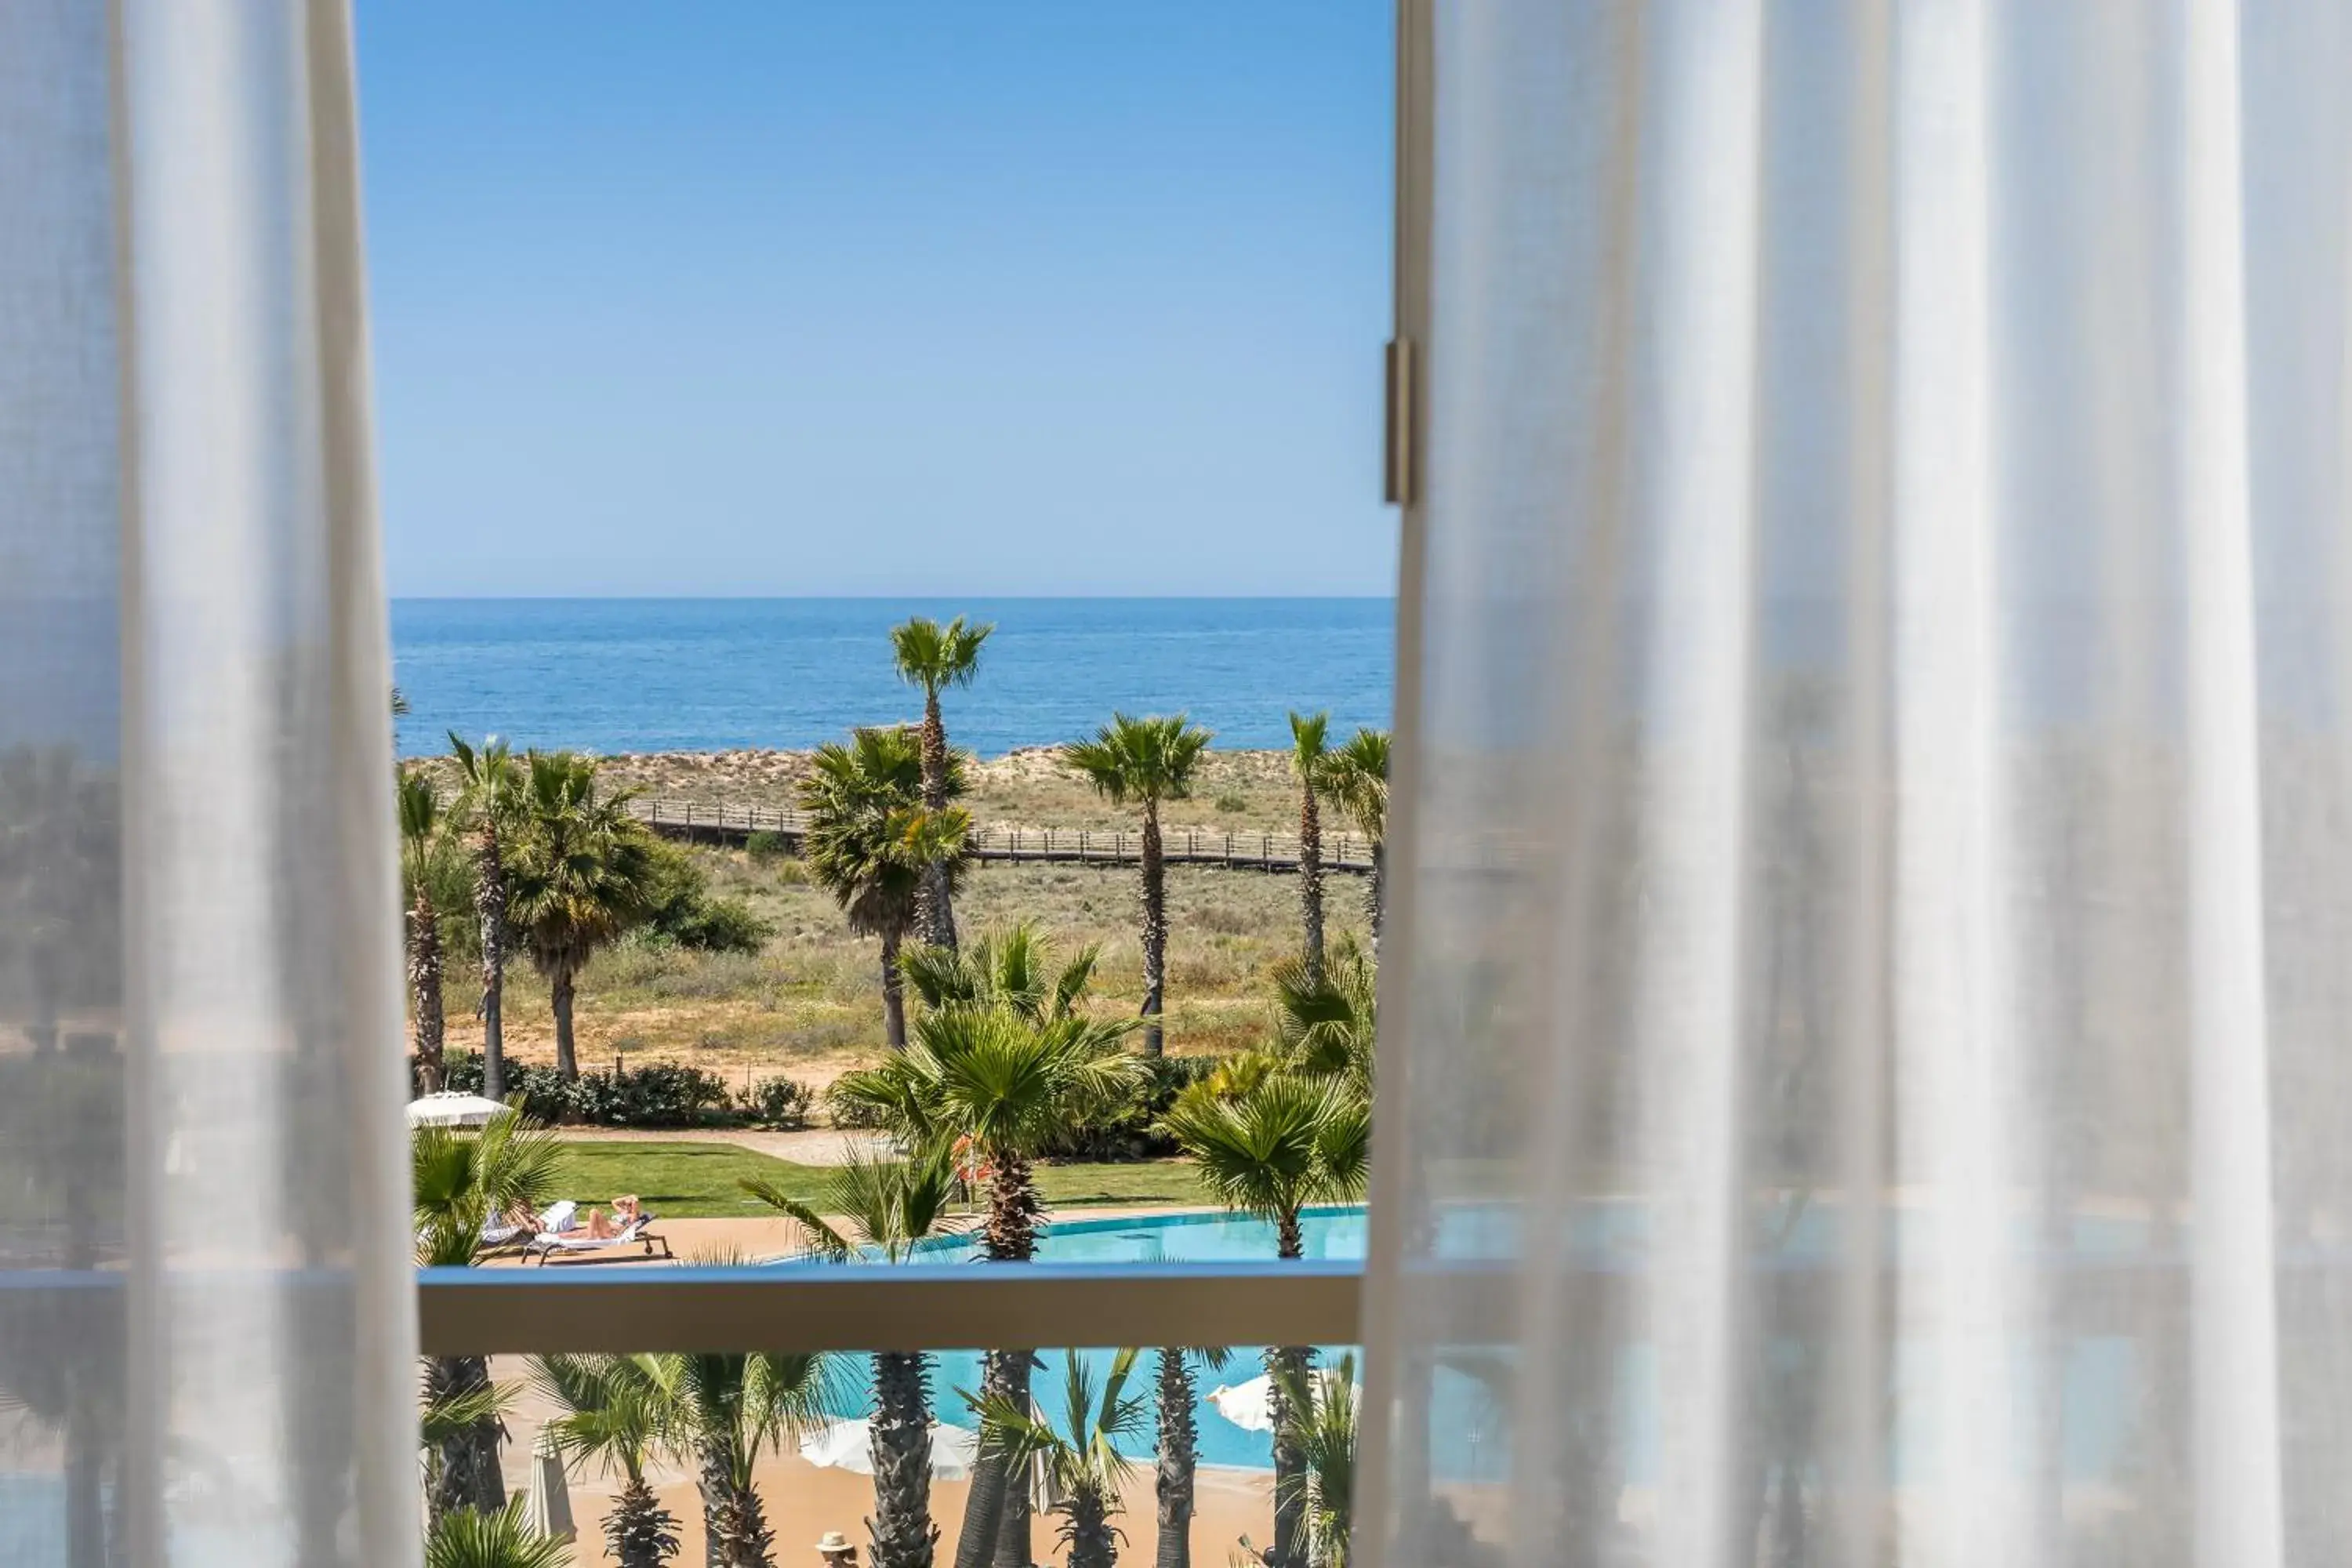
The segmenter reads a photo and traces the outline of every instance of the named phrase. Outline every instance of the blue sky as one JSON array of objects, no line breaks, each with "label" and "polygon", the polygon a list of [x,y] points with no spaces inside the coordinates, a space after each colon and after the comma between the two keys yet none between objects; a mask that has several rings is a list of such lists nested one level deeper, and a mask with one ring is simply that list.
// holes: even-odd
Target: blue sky
[{"label": "blue sky", "polygon": [[1390,8],[1382,0],[952,0],[864,5],[707,0],[675,5],[358,0],[358,35],[386,560],[394,595],[1387,594],[1392,580],[1394,518],[1377,503],[1379,361],[1388,320]]}]

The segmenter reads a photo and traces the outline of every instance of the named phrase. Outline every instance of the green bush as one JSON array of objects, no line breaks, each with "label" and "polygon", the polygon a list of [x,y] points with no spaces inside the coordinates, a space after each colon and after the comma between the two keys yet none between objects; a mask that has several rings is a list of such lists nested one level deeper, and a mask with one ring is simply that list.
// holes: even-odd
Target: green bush
[{"label": "green bush", "polygon": [[796,1131],[809,1126],[816,1097],[806,1085],[789,1078],[778,1076],[759,1080],[740,1100],[744,1118],[753,1125],[779,1131]]},{"label": "green bush", "polygon": [[[733,1097],[719,1075],[698,1068],[672,1063],[654,1063],[620,1071],[585,1071],[568,1085],[552,1066],[510,1066],[505,1089],[508,1095],[521,1094],[525,1115],[548,1123],[570,1122],[617,1127],[669,1128],[723,1123],[732,1119]],[[446,1058],[446,1089],[478,1094],[482,1087],[482,1062],[478,1052],[451,1053]]]},{"label": "green bush", "polygon": [[748,904],[738,899],[708,899],[680,915],[667,932],[678,946],[709,952],[756,954],[774,932],[774,926],[756,915]]},{"label": "green bush", "polygon": [[753,862],[763,865],[777,860],[791,858],[793,852],[792,838],[781,832],[763,830],[752,832],[748,837],[745,846],[748,856]]},{"label": "green bush", "polygon": [[1235,814],[1244,812],[1247,808],[1247,802],[1241,795],[1226,791],[1216,795],[1212,802],[1213,807],[1218,813]]},{"label": "green bush", "polygon": [[825,1090],[824,1101],[832,1123],[837,1129],[862,1131],[880,1130],[884,1125],[882,1116],[871,1107],[845,1099],[838,1092],[840,1086],[838,1080]]},{"label": "green bush", "polygon": [[635,936],[640,944],[668,945],[715,952],[756,952],[773,933],[773,927],[740,900],[709,896],[704,868],[689,850],[665,841],[656,842],[649,914]]},{"label": "green bush", "polygon": [[1129,1161],[1167,1157],[1179,1152],[1176,1143],[1160,1130],[1160,1122],[1183,1088],[1212,1074],[1225,1058],[1218,1055],[1142,1058],[1143,1071],[1131,1095],[1118,1106],[1066,1130],[1043,1151],[1048,1157],[1091,1161]]}]

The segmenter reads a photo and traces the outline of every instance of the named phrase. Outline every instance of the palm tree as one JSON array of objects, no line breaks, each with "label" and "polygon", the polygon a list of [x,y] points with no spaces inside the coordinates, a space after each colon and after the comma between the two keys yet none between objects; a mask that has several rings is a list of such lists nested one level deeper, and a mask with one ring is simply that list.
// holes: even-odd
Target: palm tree
[{"label": "palm tree", "polygon": [[524,1500],[519,1496],[509,1504],[494,1510],[454,1512],[435,1521],[426,1538],[425,1568],[561,1568],[573,1561],[572,1544],[562,1538],[534,1534],[524,1517]]},{"label": "palm tree", "polygon": [[[494,1119],[478,1133],[422,1127],[412,1133],[412,1184],[417,1263],[426,1267],[467,1267],[477,1261],[486,1226],[518,1206],[541,1207],[554,1194],[560,1146],[551,1134],[511,1111]],[[498,1450],[503,1431],[494,1408],[484,1408],[465,1421],[454,1423],[440,1443],[430,1506],[436,1518],[458,1509],[494,1512],[506,1500]],[[430,1357],[425,1369],[427,1406],[467,1407],[491,1388],[486,1357]]]},{"label": "palm tree", "polygon": [[[923,806],[935,814],[950,805],[950,757],[940,707],[940,693],[949,687],[968,687],[976,677],[982,647],[994,628],[990,623],[968,627],[961,616],[943,626],[929,617],[916,616],[891,629],[895,666],[902,680],[924,690],[925,704],[920,731]],[[933,862],[924,879],[920,908],[920,927],[927,943],[953,949],[958,943],[952,911],[952,878],[949,861]]]},{"label": "palm tree", "polygon": [[658,1568],[678,1551],[676,1517],[664,1508],[646,1478],[646,1466],[660,1438],[661,1403],[657,1384],[645,1358],[602,1354],[537,1356],[530,1361],[531,1385],[563,1412],[548,1426],[559,1447],[573,1464],[596,1461],[608,1475],[617,1473],[625,1483],[604,1526],[608,1553],[624,1568]]},{"label": "palm tree", "polygon": [[1135,718],[1115,712],[1111,723],[1101,728],[1094,739],[1064,746],[1063,761],[1087,777],[1099,794],[1115,805],[1136,801],[1142,811],[1141,856],[1142,942],[1145,993],[1141,1012],[1145,1019],[1144,1055],[1157,1058],[1163,1051],[1161,1026],[1167,931],[1163,858],[1159,814],[1161,802],[1188,797],[1195,771],[1213,736],[1210,731],[1188,724],[1185,716]]},{"label": "palm tree", "polygon": [[1321,1376],[1286,1373],[1281,1394],[1288,1407],[1300,1466],[1294,1479],[1291,1503],[1302,1521],[1308,1568],[1347,1568],[1359,1430],[1354,1355],[1343,1355],[1338,1366]]},{"label": "palm tree", "polygon": [[1360,727],[1348,742],[1329,753],[1326,792],[1370,844],[1372,867],[1366,898],[1373,953],[1376,960],[1384,903],[1385,837],[1389,789],[1390,732]]},{"label": "palm tree", "polygon": [[437,916],[431,896],[431,868],[440,848],[440,802],[429,780],[420,773],[405,773],[398,780],[396,799],[402,850],[402,873],[410,895],[405,919],[405,957],[413,1015],[413,1038],[420,1090],[428,1094],[442,1088],[445,1026],[441,988],[442,964]]},{"label": "palm tree", "polygon": [[[1054,1135],[1115,1100],[1135,1079],[1137,1064],[1120,1047],[1129,1024],[1076,1016],[1037,1020],[1009,1005],[942,1005],[919,1017],[908,1049],[873,1068],[843,1077],[835,1094],[873,1111],[908,1145],[932,1151],[965,1142],[983,1164],[988,1189],[983,1250],[991,1262],[1025,1262],[1033,1258],[1043,1212],[1031,1163]],[[1029,1563],[1026,1497],[1009,1486],[1003,1458],[984,1457],[975,1469],[956,1556],[956,1568],[980,1568],[995,1553],[1002,1562]],[[1025,1349],[990,1352],[983,1371],[983,1392],[1025,1405],[1033,1354]]]},{"label": "palm tree", "polygon": [[795,1439],[824,1415],[831,1373],[828,1358],[819,1355],[761,1353],[670,1353],[640,1358],[656,1401],[660,1430],[682,1459],[696,1465],[706,1531],[706,1568],[772,1568],[772,1535],[751,1478],[761,1451]]},{"label": "palm tree", "polygon": [[1309,979],[1301,962],[1276,965],[1275,1031],[1278,1063],[1310,1078],[1344,1079],[1369,1096],[1377,1034],[1377,978],[1368,955],[1348,937],[1334,951],[1319,981]]},{"label": "palm tree", "polygon": [[1324,958],[1325,934],[1321,841],[1320,798],[1327,789],[1328,712],[1304,717],[1293,710],[1287,717],[1294,742],[1290,765],[1299,786],[1300,801],[1298,868],[1305,972],[1310,982],[1320,981]]},{"label": "palm tree", "polygon": [[[1302,1211],[1309,1203],[1352,1200],[1363,1191],[1368,1163],[1369,1104],[1363,1095],[1346,1080],[1320,1081],[1294,1072],[1275,1072],[1234,1100],[1188,1093],[1168,1112],[1163,1124],[1199,1167],[1202,1182],[1225,1206],[1252,1213],[1275,1226],[1278,1257],[1288,1259],[1303,1257]],[[1299,1479],[1305,1462],[1284,1389],[1307,1374],[1313,1352],[1306,1347],[1274,1347],[1265,1352],[1274,1412],[1276,1506],[1273,1543],[1265,1556],[1274,1568],[1302,1568],[1298,1547],[1303,1518]]]},{"label": "palm tree", "polygon": [[904,976],[928,1008],[1003,1005],[1037,1023],[1070,1018],[1090,982],[1100,951],[1095,943],[1084,946],[1066,963],[1058,963],[1054,943],[1034,921],[1024,920],[978,939],[971,949],[961,951],[929,945],[908,949],[900,961]]},{"label": "palm tree", "polygon": [[[906,1163],[854,1160],[831,1173],[820,1200],[824,1208],[846,1219],[845,1230],[823,1218],[817,1209],[764,1181],[745,1180],[743,1190],[801,1223],[813,1252],[835,1261],[850,1261],[868,1248],[892,1262],[904,1261],[925,1238],[952,1231],[948,1211],[955,1191],[955,1168],[946,1151],[938,1150]],[[868,1524],[872,1568],[930,1568],[939,1534],[929,1509],[931,1418],[927,1384],[932,1357],[924,1352],[877,1352],[873,1358],[874,1415],[870,1430],[870,1452],[874,1468],[877,1512]]]},{"label": "palm tree", "polygon": [[1223,1348],[1164,1347],[1157,1351],[1155,1484],[1157,1512],[1156,1568],[1190,1568],[1190,1525],[1193,1515],[1197,1466],[1197,1430],[1193,1414],[1199,1395],[1192,1368],[1196,1363],[1212,1370],[1222,1370],[1229,1356]]},{"label": "palm tree", "polygon": [[651,908],[657,877],[651,833],[626,811],[631,791],[598,789],[596,760],[567,752],[532,752],[526,759],[520,830],[512,847],[509,896],[511,923],[534,968],[550,982],[558,1070],[566,1082],[578,1079],[572,1010],[578,976],[595,953],[639,921]]},{"label": "palm tree", "polygon": [[[836,898],[854,931],[880,938],[886,1037],[893,1051],[904,1049],[907,1038],[899,957],[900,948],[917,916],[924,879],[933,867],[945,867],[950,882],[961,868],[970,834],[970,816],[957,805],[933,810],[922,805],[922,763],[918,741],[904,729],[857,729],[847,746],[830,742],[820,747],[799,787],[799,801],[811,820],[803,849],[812,875]],[[950,793],[961,792],[961,768],[950,767]]]},{"label": "palm tree", "polygon": [[476,749],[452,731],[447,734],[460,784],[456,815],[472,844],[476,908],[480,931],[482,989],[478,1013],[484,1024],[484,1096],[495,1100],[504,1098],[502,1005],[508,910],[506,838],[520,813],[521,773],[506,742],[493,736]]},{"label": "palm tree", "polygon": [[1121,1510],[1120,1489],[1133,1464],[1117,1447],[1118,1440],[1141,1436],[1146,1426],[1144,1398],[1125,1393],[1138,1352],[1128,1348],[1117,1352],[1097,1397],[1085,1358],[1075,1352],[1065,1352],[1064,1421],[1059,1427],[1031,1414],[1027,1400],[984,1394],[975,1404],[982,1423],[982,1452],[994,1455],[1016,1474],[1041,1458],[1059,1500],[1051,1510],[1065,1520],[1056,1538],[1067,1550],[1067,1568],[1112,1568],[1120,1535],[1108,1521]]}]

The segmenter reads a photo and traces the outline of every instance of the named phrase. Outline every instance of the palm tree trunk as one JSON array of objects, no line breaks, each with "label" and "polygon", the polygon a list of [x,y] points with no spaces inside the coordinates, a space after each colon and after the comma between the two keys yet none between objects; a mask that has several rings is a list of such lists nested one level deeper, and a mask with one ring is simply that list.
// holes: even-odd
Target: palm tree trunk
[{"label": "palm tree trunk", "polygon": [[442,963],[436,912],[425,889],[420,884],[407,919],[407,976],[411,995],[414,1051],[417,1061],[417,1093],[435,1093],[444,1086],[445,1021],[442,994]]},{"label": "palm tree trunk", "polygon": [[577,1081],[578,1074],[573,1027],[573,1006],[576,985],[576,973],[569,963],[561,963],[554,967],[549,977],[555,1033],[556,1063],[560,1076],[567,1083]]},{"label": "palm tree trunk", "polygon": [[1163,1036],[1160,1022],[1164,995],[1165,952],[1167,935],[1162,843],[1156,802],[1147,801],[1144,805],[1141,849],[1142,908],[1142,951],[1145,991],[1141,1012],[1145,1021],[1143,1053],[1147,1058],[1160,1058],[1163,1052]]},{"label": "palm tree trunk", "polygon": [[1112,1568],[1115,1561],[1114,1537],[1108,1522],[1108,1500],[1090,1487],[1075,1491],[1066,1504],[1069,1521],[1069,1550],[1066,1568]]},{"label": "palm tree trunk", "polygon": [[929,1357],[920,1352],[890,1352],[874,1356],[876,1412],[871,1427],[871,1452],[875,1479],[876,1515],[868,1521],[871,1568],[931,1568],[939,1532],[930,1514],[930,1417],[926,1384]]},{"label": "palm tree trunk", "polygon": [[[1008,1468],[1004,1475],[1001,1521],[993,1552],[993,1568],[1029,1568],[1034,1563],[1032,1501],[1027,1466]],[[1035,1357],[1034,1351],[1024,1349],[1001,1352],[1005,1359],[1003,1384],[1006,1397],[1021,1410],[1031,1410],[1031,1374]]]},{"label": "palm tree trunk", "polygon": [[726,1456],[715,1451],[705,1452],[697,1483],[705,1510],[707,1568],[773,1568],[772,1532],[765,1521],[763,1506],[754,1488],[736,1485]]},{"label": "palm tree trunk", "polygon": [[[924,720],[919,732],[924,804],[927,812],[938,812],[947,807],[948,748],[937,691],[927,689]],[[924,873],[919,910],[919,928],[926,943],[952,950],[958,946],[951,901],[951,892],[946,864],[935,861]]]},{"label": "palm tree trunk", "polygon": [[[1003,1510],[1009,1483],[1008,1468],[1003,1457],[982,1453],[974,1465],[953,1568],[990,1568],[1003,1525]],[[982,1369],[982,1394],[984,1398],[1013,1397],[1011,1377],[1012,1361],[1019,1354],[1025,1368],[1025,1353],[993,1351],[985,1353]]]},{"label": "palm tree trunk", "polygon": [[1375,839],[1370,849],[1371,867],[1367,892],[1367,910],[1371,956],[1376,965],[1378,961],[1384,904],[1385,848],[1382,840]]},{"label": "palm tree trunk", "polygon": [[[499,1449],[503,1427],[494,1415],[446,1437],[442,1446],[438,1478],[430,1500],[430,1515],[436,1522],[443,1515],[463,1509],[493,1513],[506,1504]],[[490,1383],[486,1358],[480,1357],[440,1357],[431,1362],[428,1395],[438,1400],[487,1389]]]},{"label": "palm tree trunk", "polygon": [[1297,1421],[1300,1413],[1293,1409],[1286,1391],[1286,1380],[1304,1379],[1311,1366],[1313,1352],[1307,1347],[1271,1347],[1264,1357],[1270,1380],[1269,1403],[1274,1429],[1275,1514],[1272,1544],[1266,1554],[1269,1568],[1305,1568],[1302,1548],[1304,1499],[1300,1489],[1305,1471],[1305,1458],[1298,1442]]},{"label": "palm tree trunk", "polygon": [[903,1051],[908,1044],[902,976],[899,965],[901,936],[896,927],[886,927],[881,935],[881,977],[887,1042],[892,1051]]},{"label": "palm tree trunk", "polygon": [[[1012,1471],[1001,1458],[982,1457],[976,1466],[956,1559],[956,1568],[985,1568],[992,1561],[1001,1568],[1026,1568],[1031,1559],[1031,1510],[1025,1475]],[[989,1212],[983,1234],[985,1255],[993,1263],[1026,1263],[1034,1257],[1036,1229],[1042,1212],[1029,1161],[1003,1148],[987,1150],[990,1173]],[[984,1364],[983,1386],[1023,1408],[1028,1408],[1033,1350],[1002,1349],[990,1352]]]},{"label": "palm tree trunk", "polygon": [[482,993],[478,1011],[483,1022],[483,1095],[493,1100],[502,1099],[505,1091],[501,1010],[505,956],[506,897],[501,852],[496,829],[487,826],[477,835],[475,895],[481,940]]},{"label": "palm tree trunk", "polygon": [[661,1568],[670,1552],[676,1551],[675,1519],[661,1506],[657,1496],[641,1477],[634,1477],[625,1485],[604,1525],[608,1555],[614,1557],[622,1568]]},{"label": "palm tree trunk", "polygon": [[1302,781],[1299,836],[1299,884],[1306,977],[1309,985],[1318,985],[1323,978],[1325,941],[1324,878],[1320,854],[1320,825],[1318,798],[1312,784]]},{"label": "palm tree trunk", "polygon": [[1194,1510],[1197,1441],[1193,1411],[1196,1392],[1185,1349],[1171,1347],[1158,1351],[1156,1490],[1157,1503],[1156,1568],[1191,1568],[1189,1532]]},{"label": "palm tree trunk", "polygon": [[[1308,1347],[1270,1347],[1265,1357],[1270,1383],[1269,1402],[1274,1431],[1273,1451],[1276,1493],[1273,1540],[1265,1557],[1270,1568],[1305,1568],[1301,1544],[1305,1500],[1300,1489],[1305,1469],[1304,1455],[1297,1441],[1297,1416],[1285,1390],[1290,1383],[1304,1379],[1314,1354]],[[1303,1257],[1303,1238],[1298,1214],[1295,1210],[1277,1215],[1277,1252],[1280,1258],[1294,1259]]]}]

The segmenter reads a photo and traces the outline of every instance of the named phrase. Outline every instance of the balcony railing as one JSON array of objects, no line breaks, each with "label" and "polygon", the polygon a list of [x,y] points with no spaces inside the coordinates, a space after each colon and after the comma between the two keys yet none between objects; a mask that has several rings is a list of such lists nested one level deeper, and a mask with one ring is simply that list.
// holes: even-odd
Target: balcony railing
[{"label": "balcony railing", "polygon": [[426,1269],[419,1272],[421,1344],[427,1354],[737,1350],[794,1352],[888,1349],[1008,1348],[1064,1344],[1330,1344],[1360,1342],[1362,1266],[1360,1262],[1296,1261],[1255,1263],[951,1265],[579,1269]]}]

